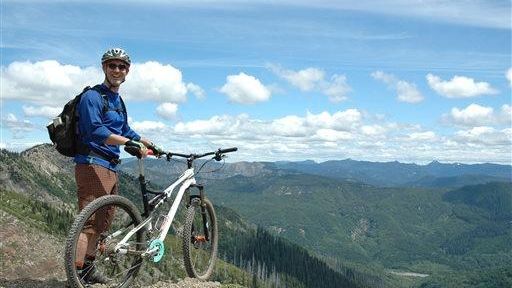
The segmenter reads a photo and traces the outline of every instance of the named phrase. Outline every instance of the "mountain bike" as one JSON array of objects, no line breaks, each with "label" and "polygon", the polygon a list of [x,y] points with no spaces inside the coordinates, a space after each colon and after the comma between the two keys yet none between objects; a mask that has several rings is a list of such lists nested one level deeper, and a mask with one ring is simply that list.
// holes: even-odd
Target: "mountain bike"
[{"label": "mountain bike", "polygon": [[[108,287],[128,287],[138,273],[145,261],[160,262],[166,249],[164,243],[181,202],[185,199],[186,210],[182,234],[183,257],[185,269],[189,277],[207,280],[212,274],[217,254],[218,235],[216,215],[212,203],[206,198],[203,185],[196,183],[195,175],[211,160],[221,161],[227,153],[237,151],[236,147],[200,154],[186,154],[167,152],[156,156],[170,161],[172,157],[186,158],[187,168],[175,181],[162,191],[150,191],[144,173],[144,163],[139,150],[133,147],[124,147],[127,152],[138,158],[140,188],[142,193],[143,213],[127,198],[117,195],[109,195],[98,198],[87,205],[77,216],[70,230],[65,247],[65,267],[69,286],[75,288],[90,287],[86,278],[89,271],[99,271],[108,278]],[[104,232],[94,234],[97,241],[89,241],[89,245],[94,245],[95,257],[86,270],[78,270],[76,266],[78,242],[89,236],[85,231],[91,227],[92,221],[99,221],[95,217],[96,213],[106,213],[113,213],[113,217]],[[193,164],[196,159],[214,155],[195,172]],[[162,209],[164,203],[170,200],[174,191],[178,191],[169,210]]]}]

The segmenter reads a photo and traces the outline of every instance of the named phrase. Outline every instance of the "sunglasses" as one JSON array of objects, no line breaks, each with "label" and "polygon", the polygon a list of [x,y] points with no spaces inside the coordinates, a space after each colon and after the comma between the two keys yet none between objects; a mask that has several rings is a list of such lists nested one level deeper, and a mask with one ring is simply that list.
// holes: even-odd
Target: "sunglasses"
[{"label": "sunglasses", "polygon": [[107,65],[109,69],[114,70],[117,68],[121,71],[123,71],[127,70],[127,65],[123,64],[108,63],[110,64]]}]

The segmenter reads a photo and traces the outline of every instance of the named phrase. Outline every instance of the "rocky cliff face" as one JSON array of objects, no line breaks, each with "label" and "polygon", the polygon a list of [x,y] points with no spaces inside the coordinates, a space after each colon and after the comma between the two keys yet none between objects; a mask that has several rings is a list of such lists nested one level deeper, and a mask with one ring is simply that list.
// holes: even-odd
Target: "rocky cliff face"
[{"label": "rocky cliff face", "polygon": [[[202,165],[205,162],[201,159],[194,162],[195,164],[196,172],[198,172],[200,167],[202,167],[199,177],[204,177],[210,179],[222,179],[238,175],[249,177],[260,175],[266,175],[272,173],[272,170],[268,163],[260,162],[238,162],[234,163],[210,161],[203,168]],[[186,161],[177,157],[169,162],[162,159],[155,159],[149,158],[145,160],[146,176],[150,177],[154,175],[158,177],[168,178],[171,175],[180,175],[186,168]],[[132,159],[125,159],[121,165],[121,170],[127,173],[134,175],[138,174],[138,161],[129,161]]]},{"label": "rocky cliff face", "polygon": [[71,158],[65,157],[61,155],[49,144],[43,144],[34,147],[21,153],[15,153],[4,150],[0,150],[0,188],[3,190],[8,190],[25,194],[31,197],[59,206],[63,205],[68,207],[75,195],[74,168]]},{"label": "rocky cliff face", "polygon": [[72,158],[64,156],[60,154],[54,149],[52,145],[48,144],[42,144],[33,147],[21,153],[20,152],[20,156],[28,162],[32,163],[36,168],[43,173],[48,176],[54,176],[60,174],[64,174],[68,176],[73,176],[74,172],[73,168],[74,166]]}]

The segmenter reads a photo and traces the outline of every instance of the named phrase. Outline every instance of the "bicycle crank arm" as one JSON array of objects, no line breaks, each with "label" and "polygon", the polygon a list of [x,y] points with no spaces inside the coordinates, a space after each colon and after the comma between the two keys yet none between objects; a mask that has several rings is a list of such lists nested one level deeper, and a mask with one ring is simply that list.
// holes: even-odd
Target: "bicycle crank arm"
[{"label": "bicycle crank arm", "polygon": [[131,255],[141,255],[143,256],[145,252],[138,250],[122,248],[121,248],[117,250],[118,255],[119,254],[126,255],[126,254]]},{"label": "bicycle crank arm", "polygon": [[141,256],[145,258],[146,258],[152,257],[159,253],[159,249],[160,248],[156,247],[152,249],[147,251],[143,252]]}]

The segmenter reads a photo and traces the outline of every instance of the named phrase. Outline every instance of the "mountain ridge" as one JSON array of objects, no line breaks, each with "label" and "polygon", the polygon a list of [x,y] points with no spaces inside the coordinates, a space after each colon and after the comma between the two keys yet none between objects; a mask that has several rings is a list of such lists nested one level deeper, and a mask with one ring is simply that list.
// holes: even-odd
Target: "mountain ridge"
[{"label": "mountain ridge", "polygon": [[[374,162],[346,159],[344,160],[330,160],[318,163],[311,160],[300,161],[252,162],[227,162],[223,164],[214,163],[208,164],[206,169],[214,170],[222,166],[223,170],[212,175],[202,175],[206,179],[218,179],[239,175],[251,177],[259,175],[282,174],[297,172],[324,176],[334,179],[355,182],[361,182],[382,187],[398,187],[402,186],[411,187],[459,187],[470,184],[481,184],[492,181],[499,181],[512,182],[512,165],[507,165],[487,163],[480,164],[442,163],[435,160],[425,165],[420,165],[412,163],[401,163],[397,161],[385,162]],[[163,174],[177,173],[180,162],[167,163],[153,159],[148,159],[146,167],[158,178]],[[136,162],[121,163],[121,169],[132,174],[137,174]]]}]

